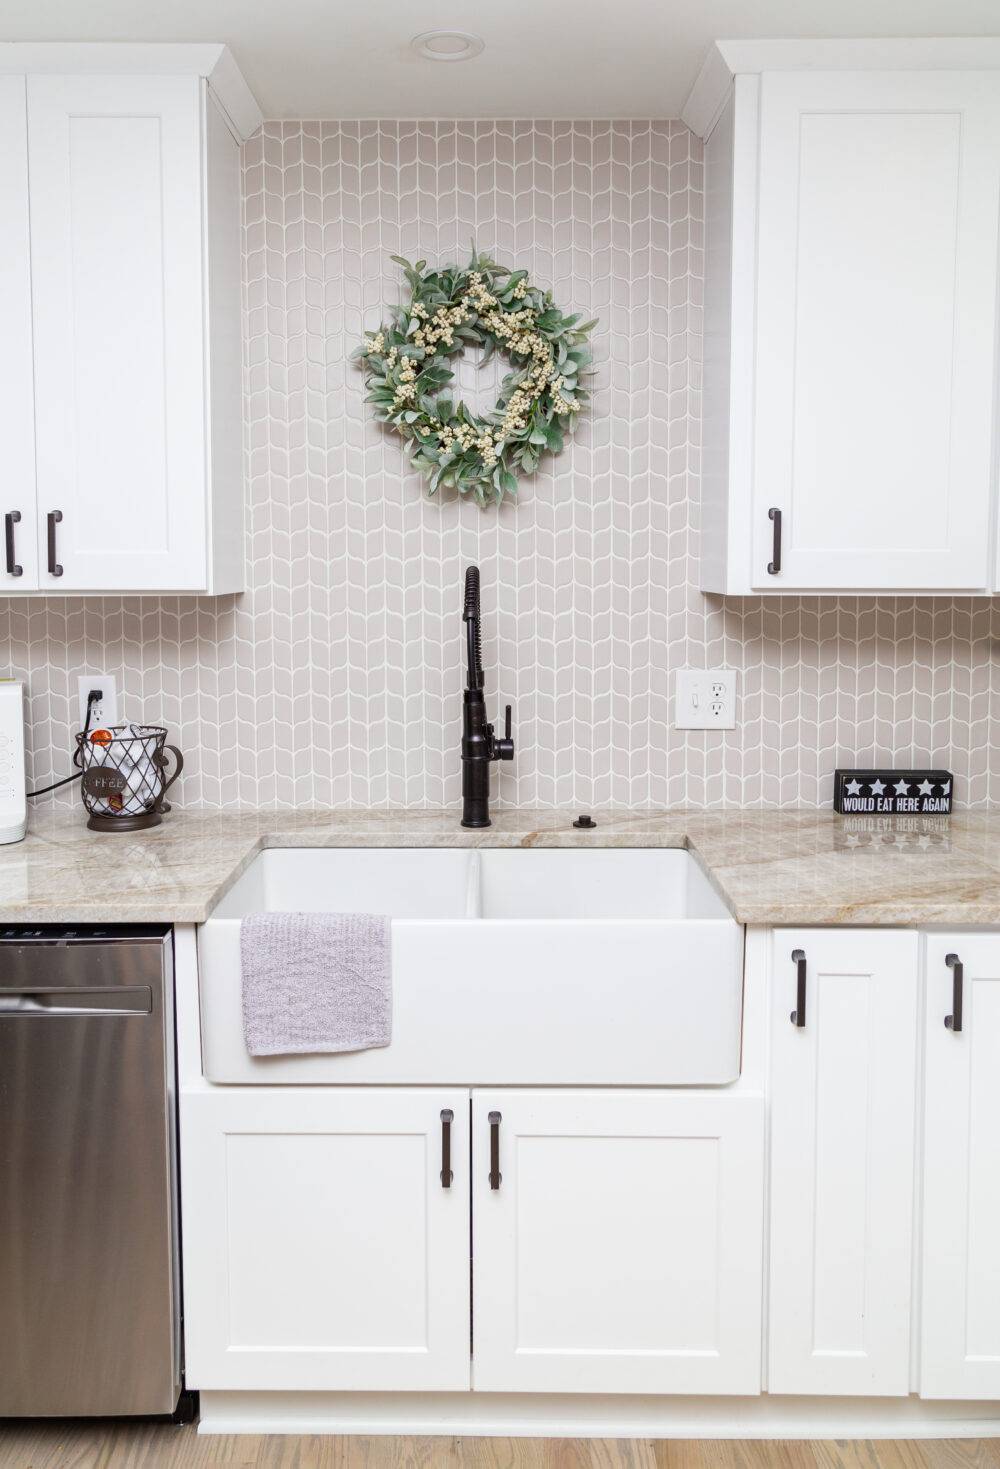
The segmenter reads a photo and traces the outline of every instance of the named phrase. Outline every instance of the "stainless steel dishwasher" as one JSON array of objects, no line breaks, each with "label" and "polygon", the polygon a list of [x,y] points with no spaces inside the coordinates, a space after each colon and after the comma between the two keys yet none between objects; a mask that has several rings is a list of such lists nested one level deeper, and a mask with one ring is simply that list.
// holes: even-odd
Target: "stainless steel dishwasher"
[{"label": "stainless steel dishwasher", "polygon": [[175,1413],[181,1390],[172,942],[169,927],[0,927],[0,1416],[154,1415]]}]

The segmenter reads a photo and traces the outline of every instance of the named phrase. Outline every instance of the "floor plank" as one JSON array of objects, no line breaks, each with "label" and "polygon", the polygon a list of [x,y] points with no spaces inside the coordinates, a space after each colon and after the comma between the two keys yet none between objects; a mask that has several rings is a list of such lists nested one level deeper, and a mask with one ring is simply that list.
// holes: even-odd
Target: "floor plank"
[{"label": "floor plank", "polygon": [[198,1436],[194,1426],[179,1428],[152,1423],[118,1424],[90,1423],[0,1424],[0,1469],[1000,1469],[1000,1440],[840,1441],[822,1442],[731,1440],[579,1440],[298,1436]]}]

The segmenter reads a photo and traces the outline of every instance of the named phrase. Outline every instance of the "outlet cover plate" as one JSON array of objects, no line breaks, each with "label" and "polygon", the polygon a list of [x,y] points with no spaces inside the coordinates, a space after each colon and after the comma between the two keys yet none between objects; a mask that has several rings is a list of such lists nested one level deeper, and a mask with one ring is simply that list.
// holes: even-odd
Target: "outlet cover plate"
[{"label": "outlet cover plate", "polygon": [[678,670],[676,675],[674,726],[679,729],[736,729],[736,670]]},{"label": "outlet cover plate", "polygon": [[77,729],[82,730],[86,721],[87,705],[89,694],[92,689],[99,689],[103,692],[100,704],[95,706],[90,728],[104,728],[118,723],[118,713],[116,683],[114,677],[99,673],[78,675],[79,708]]}]

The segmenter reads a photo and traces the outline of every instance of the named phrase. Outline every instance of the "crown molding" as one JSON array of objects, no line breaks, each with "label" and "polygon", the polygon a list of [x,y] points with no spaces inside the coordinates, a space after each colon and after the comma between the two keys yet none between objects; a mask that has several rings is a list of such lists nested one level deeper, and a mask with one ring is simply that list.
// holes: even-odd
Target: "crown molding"
[{"label": "crown molding", "polygon": [[768,71],[963,70],[989,71],[1000,68],[1000,37],[891,38],[796,40],[720,40],[710,48],[689,94],[680,117],[697,136],[704,138],[710,133],[725,102],[735,75]]},{"label": "crown molding", "polygon": [[52,74],[69,73],[153,75],[192,75],[204,77],[226,116],[234,135],[243,142],[263,123],[262,112],[227,46],[220,43],[115,43],[93,42],[1,42],[0,47],[0,74]]}]

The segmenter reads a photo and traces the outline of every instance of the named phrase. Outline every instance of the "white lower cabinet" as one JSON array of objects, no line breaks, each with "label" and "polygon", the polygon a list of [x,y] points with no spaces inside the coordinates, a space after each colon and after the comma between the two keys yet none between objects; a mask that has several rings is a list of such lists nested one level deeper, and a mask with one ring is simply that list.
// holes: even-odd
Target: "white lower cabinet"
[{"label": "white lower cabinet", "polygon": [[886,930],[776,930],[772,939],[769,1392],[901,1396],[909,1392],[916,1065],[919,991],[918,936],[913,932]]},{"label": "white lower cabinet", "polygon": [[[461,1390],[470,1384],[468,1092],[458,1090],[261,1088],[186,1094],[182,1099],[186,1361],[188,1383],[203,1389],[358,1389]],[[451,1185],[443,1186],[444,1114],[450,1113]]]},{"label": "white lower cabinet", "polygon": [[500,1090],[473,1092],[473,1206],[474,1388],[506,1392],[758,1393],[760,1389],[763,1189],[763,1101],[762,1097],[651,1092]]},{"label": "white lower cabinet", "polygon": [[[763,1098],[639,1091],[503,1091],[474,1093],[471,1196],[468,1091],[261,1087],[192,1092],[182,1097],[185,1301],[188,1382],[204,1390],[439,1390],[756,1394],[760,1390],[763,1203]],[[470,1203],[471,1212],[474,1375],[470,1385]],[[445,1123],[448,1117],[451,1181],[444,1187]]]},{"label": "white lower cabinet", "polygon": [[774,930],[769,963],[747,977],[770,992],[767,1098],[751,1080],[763,1058],[751,1058],[748,1085],[711,1089],[199,1086],[180,1095],[187,1381],[205,1390],[759,1395],[907,1396],[961,1400],[1000,1398],[1000,934],[827,928]]},{"label": "white lower cabinet", "polygon": [[920,1393],[925,1398],[1000,1399],[1000,934],[929,935],[926,953],[926,1021]]}]

